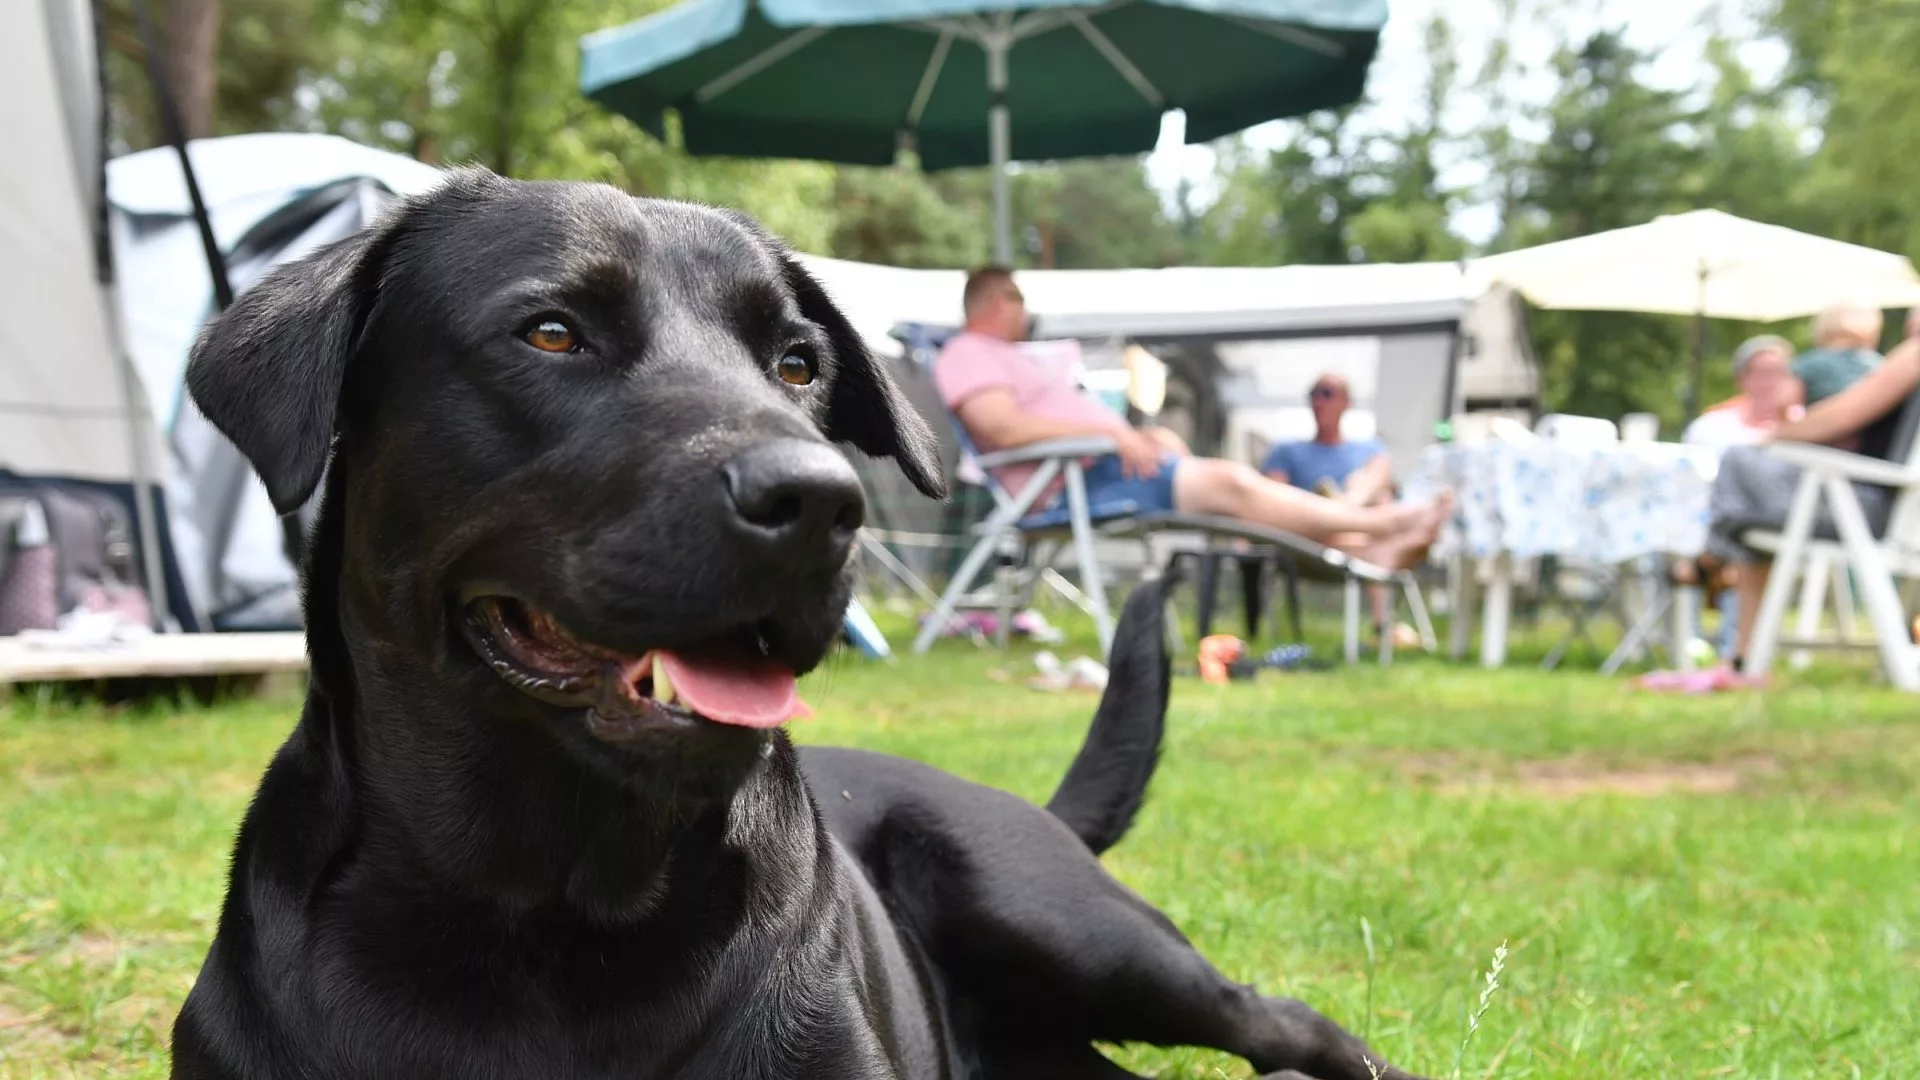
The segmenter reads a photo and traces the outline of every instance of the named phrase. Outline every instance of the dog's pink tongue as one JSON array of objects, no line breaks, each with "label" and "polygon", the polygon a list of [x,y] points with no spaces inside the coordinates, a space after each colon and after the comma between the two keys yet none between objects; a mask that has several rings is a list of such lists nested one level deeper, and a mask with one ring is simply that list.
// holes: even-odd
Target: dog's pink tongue
[{"label": "dog's pink tongue", "polygon": [[691,658],[663,650],[655,654],[655,662],[663,666],[680,704],[703,718],[719,723],[756,728],[772,728],[791,718],[812,715],[798,697],[794,672],[766,659]]}]

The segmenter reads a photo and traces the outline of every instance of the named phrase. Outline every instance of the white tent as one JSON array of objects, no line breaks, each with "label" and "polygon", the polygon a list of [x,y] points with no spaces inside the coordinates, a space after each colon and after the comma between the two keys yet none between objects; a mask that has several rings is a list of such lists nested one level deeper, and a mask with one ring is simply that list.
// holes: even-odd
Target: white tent
[{"label": "white tent", "polygon": [[103,113],[90,6],[68,0],[21,0],[0,6],[0,39],[10,43],[8,62],[0,67],[0,138],[12,151],[0,166],[0,469],[21,477],[102,483],[124,493],[138,522],[145,582],[160,612],[168,595],[151,482],[164,479],[165,465],[147,401],[120,348],[97,228],[101,170]]},{"label": "white tent", "polygon": [[[299,626],[297,571],[288,552],[287,533],[257,477],[237,450],[193,407],[182,386],[186,358],[200,327],[213,312],[212,284],[177,156],[168,148],[122,156],[109,163],[107,179],[114,248],[122,282],[121,305],[131,353],[172,449],[169,526],[186,597],[205,623],[216,629],[293,629]],[[427,190],[440,181],[441,171],[408,158],[321,134],[256,134],[193,141],[187,148],[215,239],[226,260],[230,284],[239,293],[273,265],[299,256],[369,224],[395,197]]]}]

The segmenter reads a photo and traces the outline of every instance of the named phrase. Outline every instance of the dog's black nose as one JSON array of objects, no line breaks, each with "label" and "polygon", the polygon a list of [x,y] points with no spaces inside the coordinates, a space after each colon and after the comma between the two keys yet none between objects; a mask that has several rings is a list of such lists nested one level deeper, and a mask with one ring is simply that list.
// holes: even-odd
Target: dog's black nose
[{"label": "dog's black nose", "polygon": [[735,532],[761,557],[797,568],[824,563],[839,566],[864,519],[864,496],[857,476],[845,457],[829,445],[788,437],[761,443],[738,454],[723,468]]}]

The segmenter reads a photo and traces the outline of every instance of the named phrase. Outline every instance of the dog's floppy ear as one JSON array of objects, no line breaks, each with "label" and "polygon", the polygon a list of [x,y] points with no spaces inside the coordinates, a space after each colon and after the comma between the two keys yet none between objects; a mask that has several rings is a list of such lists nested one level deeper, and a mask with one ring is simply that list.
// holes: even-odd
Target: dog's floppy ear
[{"label": "dog's floppy ear", "polygon": [[326,466],[347,369],[376,295],[379,254],[387,244],[388,224],[368,227],[296,261],[276,268],[246,291],[202,332],[187,366],[186,383],[198,408],[248,459],[263,480],[277,512],[292,513],[312,494]]},{"label": "dog's floppy ear", "polygon": [[876,457],[892,457],[916,488],[933,499],[944,498],[947,491],[938,442],[922,415],[899,389],[881,360],[872,354],[861,337],[818,282],[788,251],[778,250],[787,285],[793,291],[805,316],[826,331],[838,362],[829,400],[827,436]]}]

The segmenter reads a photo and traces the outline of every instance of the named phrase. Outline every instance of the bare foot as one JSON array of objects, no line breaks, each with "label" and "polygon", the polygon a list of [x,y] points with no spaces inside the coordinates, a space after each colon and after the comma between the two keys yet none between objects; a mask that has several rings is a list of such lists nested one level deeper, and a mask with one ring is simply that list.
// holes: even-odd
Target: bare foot
[{"label": "bare foot", "polygon": [[1444,489],[1430,504],[1412,506],[1413,516],[1404,529],[1379,538],[1356,554],[1364,560],[1394,571],[1410,569],[1424,561],[1428,550],[1436,540],[1451,515],[1454,504],[1454,493]]},{"label": "bare foot", "polygon": [[1432,504],[1406,503],[1396,503],[1378,507],[1378,527],[1369,531],[1369,535],[1377,539],[1384,540],[1418,529],[1429,513]]}]

